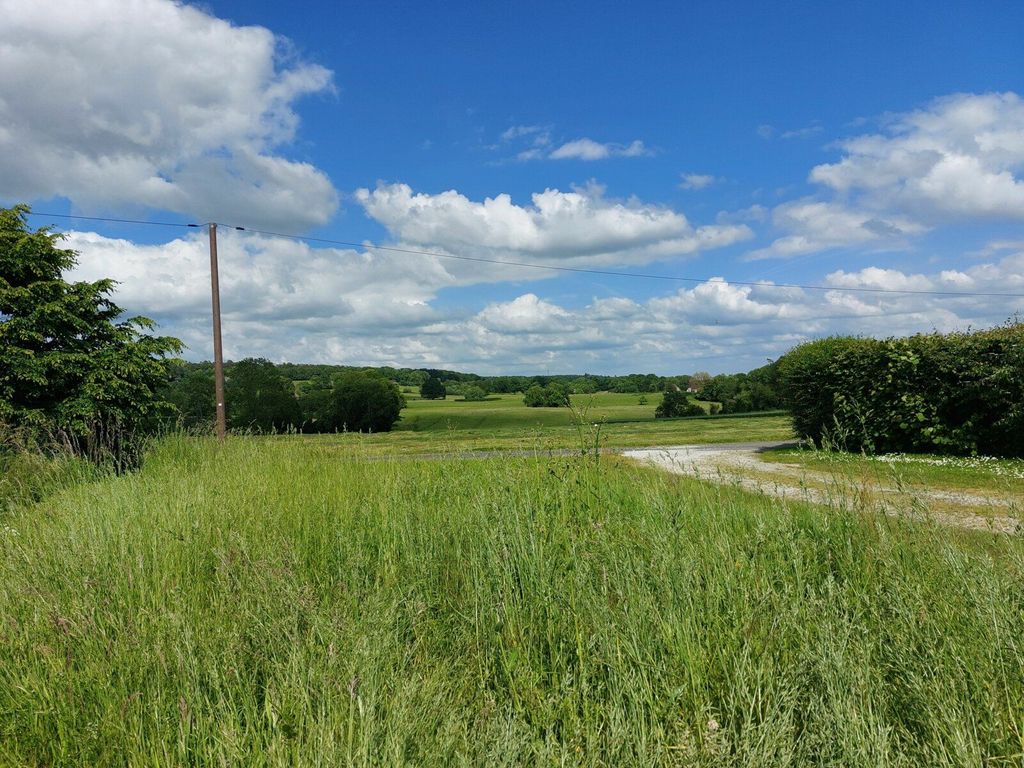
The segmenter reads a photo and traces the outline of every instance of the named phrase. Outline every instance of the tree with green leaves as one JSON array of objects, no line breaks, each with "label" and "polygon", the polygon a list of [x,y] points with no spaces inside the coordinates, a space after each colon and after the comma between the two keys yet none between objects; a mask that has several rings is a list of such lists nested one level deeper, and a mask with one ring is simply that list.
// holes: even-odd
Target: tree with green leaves
[{"label": "tree with green leaves", "polygon": [[677,388],[664,391],[662,402],[655,409],[655,418],[672,418],[704,415],[704,410],[698,405],[690,400],[684,392]]},{"label": "tree with green leaves", "polygon": [[155,324],[145,317],[122,318],[123,312],[109,297],[115,286],[114,280],[68,282],[63,275],[76,264],[77,252],[57,246],[63,236],[44,227],[33,231],[28,225],[29,206],[0,209],[0,422],[31,433],[39,442],[57,441],[77,453],[96,460],[112,459],[121,467],[137,462],[141,435],[172,407],[156,394],[168,378],[169,356],[182,348],[180,340],[147,334]]},{"label": "tree with green leaves", "polygon": [[334,381],[332,401],[334,422],[337,428],[352,432],[387,432],[399,419],[401,410],[405,405],[405,400],[397,384],[372,371],[354,371],[337,376]]},{"label": "tree with green leaves", "polygon": [[171,365],[169,382],[160,392],[161,396],[174,406],[175,412],[172,421],[187,429],[199,427],[211,429],[215,416],[215,390],[213,366],[209,363],[191,364],[181,360],[174,360]]},{"label": "tree with green leaves", "polygon": [[232,429],[253,430],[261,432],[281,431],[301,426],[302,417],[292,383],[279,373],[275,365],[270,360],[249,358],[230,365],[226,373],[225,397],[228,422]]},{"label": "tree with green leaves", "polygon": [[422,399],[434,400],[435,399],[445,399],[447,392],[444,384],[438,377],[430,376],[421,384],[420,392]]},{"label": "tree with green leaves", "polygon": [[315,376],[310,380],[298,384],[297,399],[302,418],[302,431],[310,433],[334,432],[337,428],[334,415],[333,392],[333,381],[327,373]]},{"label": "tree with green leaves", "polygon": [[544,386],[534,385],[527,390],[524,395],[524,404],[528,407],[560,407],[569,405],[570,401],[568,388],[558,382],[553,381]]},{"label": "tree with green leaves", "polygon": [[585,376],[574,379],[570,384],[570,391],[574,394],[592,394],[597,392],[597,384],[592,378]]},{"label": "tree with green leaves", "polygon": [[468,385],[463,388],[462,399],[465,401],[470,401],[477,402],[486,400],[488,393],[482,387],[474,385]]}]

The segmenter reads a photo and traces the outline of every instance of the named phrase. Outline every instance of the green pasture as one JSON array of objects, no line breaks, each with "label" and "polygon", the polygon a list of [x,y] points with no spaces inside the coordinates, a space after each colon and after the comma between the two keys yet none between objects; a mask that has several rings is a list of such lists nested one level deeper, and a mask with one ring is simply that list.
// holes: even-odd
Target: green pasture
[{"label": "green pasture", "polygon": [[[467,426],[482,418],[476,410],[467,406],[461,428],[448,424],[429,430],[415,431],[398,429],[389,433],[371,434],[344,433],[296,436],[296,440],[312,446],[327,446],[342,453],[370,451],[378,454],[457,453],[472,451],[536,451],[593,448],[619,448],[708,443],[794,440],[790,418],[780,415],[753,415],[675,419],[609,423],[587,419],[572,424],[568,409],[523,409],[529,411],[560,412],[555,416],[566,419],[561,425],[545,426],[540,424],[498,427],[490,425],[474,428]],[[466,402],[464,406],[479,405]]]},{"label": "green pasture", "polygon": [[[565,426],[573,423],[574,413],[568,408],[529,408],[524,405],[522,393],[509,394],[491,394],[486,400],[475,402],[462,400],[460,396],[449,396],[443,400],[424,400],[407,396],[407,406],[402,412],[402,419],[394,426],[397,431],[430,431],[454,429],[499,429],[511,427]],[[655,408],[661,401],[662,393],[630,394],[604,392],[588,395],[571,395],[575,411],[584,413],[590,421],[653,421]],[[711,404],[698,402],[707,412]],[[647,401],[640,404],[641,398]]]},{"label": "green pasture", "polygon": [[154,446],[141,472],[80,483],[0,514],[0,766],[535,766],[1018,766],[1024,754],[1024,580],[1024,540],[851,511],[814,508],[639,468],[613,456],[416,461],[380,459],[376,448],[343,453],[300,437],[201,439],[171,436]]}]

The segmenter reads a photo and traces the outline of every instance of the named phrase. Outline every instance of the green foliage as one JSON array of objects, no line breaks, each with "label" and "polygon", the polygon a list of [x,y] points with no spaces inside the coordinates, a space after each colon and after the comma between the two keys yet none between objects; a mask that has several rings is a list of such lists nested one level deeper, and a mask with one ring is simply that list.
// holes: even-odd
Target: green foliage
[{"label": "green foliage", "polygon": [[175,421],[182,427],[186,429],[211,427],[215,419],[215,389],[213,368],[212,364],[191,365],[178,360],[172,361],[168,383],[161,389],[160,395],[175,407]]},{"label": "green foliage", "polygon": [[489,392],[500,394],[506,394],[523,392],[531,386],[529,377],[515,376],[498,376],[487,379],[487,388]]},{"label": "green foliage", "polygon": [[592,394],[598,391],[596,380],[588,376],[575,378],[570,384],[569,387],[571,394]]},{"label": "green foliage", "polygon": [[557,382],[552,382],[544,386],[534,384],[525,392],[523,401],[527,407],[561,407],[569,404],[569,393],[565,386]]},{"label": "green foliage", "polygon": [[465,401],[478,402],[486,400],[487,396],[487,392],[481,387],[474,385],[466,385],[462,391],[462,399]]},{"label": "green foliage", "polygon": [[322,432],[332,432],[338,429],[333,398],[333,383],[331,377],[326,374],[321,374],[309,381],[303,382],[298,386],[297,399],[302,416],[303,431],[315,433]]},{"label": "green foliage", "polygon": [[672,389],[665,392],[661,402],[655,410],[655,418],[671,418],[691,416],[705,416],[703,409],[687,397],[686,393],[676,389]]},{"label": "green foliage", "polygon": [[655,374],[632,374],[624,376],[613,377],[609,387],[610,391],[628,393],[652,393],[661,390],[663,386],[663,379]]},{"label": "green foliage", "polygon": [[293,386],[292,382],[280,375],[278,367],[266,360],[244,360],[227,366],[227,403],[229,420],[232,428],[266,432],[300,428],[307,433],[330,433],[344,431],[367,432],[388,432],[398,419],[405,402],[398,385],[372,369],[345,369],[332,375],[329,368],[318,372],[310,379]]},{"label": "green foliage", "polygon": [[50,445],[45,453],[40,450],[30,435],[0,426],[0,525],[5,513],[23,505],[38,501],[65,488],[102,477],[109,473],[109,468],[96,465],[65,450],[55,449]]},{"label": "green foliage", "polygon": [[423,399],[433,400],[436,399],[444,399],[447,394],[445,386],[439,378],[428,376],[420,387],[420,394]]},{"label": "green foliage", "polygon": [[142,434],[154,427],[171,406],[156,395],[168,378],[168,355],[181,350],[177,339],[147,335],[154,323],[143,317],[120,319],[123,311],[108,298],[114,287],[113,280],[68,283],[62,274],[76,264],[76,252],[57,247],[61,236],[43,228],[32,232],[27,225],[28,206],[0,210],[0,422],[32,432],[37,442],[63,445],[74,453],[98,461],[111,459],[120,466],[130,466],[138,460]]},{"label": "green foliage", "polygon": [[236,430],[251,430],[259,432],[282,431],[297,427],[302,423],[302,417],[292,383],[278,372],[276,366],[268,360],[248,358],[233,364],[225,375],[225,390],[226,410],[229,426]]},{"label": "green foliage", "polygon": [[826,438],[848,449],[869,452],[922,452],[1024,456],[1024,323],[1016,322],[990,330],[972,333],[924,334],[902,339],[875,340],[866,338],[834,337],[798,346],[777,362],[797,433],[812,438],[818,445]]},{"label": "green foliage", "polygon": [[337,430],[353,432],[388,432],[399,419],[401,410],[405,405],[405,400],[397,384],[371,371],[360,371],[342,374],[334,379],[331,400],[333,427]]},{"label": "green foliage", "polygon": [[784,402],[778,378],[778,369],[775,363],[745,373],[720,375],[712,377],[705,382],[698,393],[698,400],[721,402],[720,412],[728,414],[771,410],[783,407]]}]

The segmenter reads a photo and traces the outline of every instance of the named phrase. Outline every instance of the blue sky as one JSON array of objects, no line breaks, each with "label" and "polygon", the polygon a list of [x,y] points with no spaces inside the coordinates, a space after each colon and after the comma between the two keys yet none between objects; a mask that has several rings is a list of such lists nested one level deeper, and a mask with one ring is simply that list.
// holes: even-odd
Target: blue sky
[{"label": "blue sky", "polygon": [[[258,355],[280,360],[446,367],[483,372],[744,371],[776,357],[795,342],[831,333],[895,334],[993,325],[1024,307],[1021,297],[930,295],[919,291],[1024,294],[1024,45],[1024,6],[1018,3],[648,3],[388,4],[213,2],[191,6],[156,0],[39,3],[0,1],[0,204],[26,200],[38,211],[187,222],[211,220],[315,237],[490,259],[651,274],[716,278],[698,284],[522,269],[230,232],[222,237],[226,350],[233,357]],[[163,331],[183,337],[194,360],[209,357],[207,274],[202,233],[66,220],[60,223],[81,255],[80,278],[116,277],[122,306],[157,318]],[[831,292],[741,285],[735,281],[829,285]]]}]

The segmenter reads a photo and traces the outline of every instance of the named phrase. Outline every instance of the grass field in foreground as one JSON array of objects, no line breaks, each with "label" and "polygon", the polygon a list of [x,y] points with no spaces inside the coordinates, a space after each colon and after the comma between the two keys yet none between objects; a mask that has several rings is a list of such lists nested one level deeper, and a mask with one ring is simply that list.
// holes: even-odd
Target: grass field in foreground
[{"label": "grass field in foreground", "polygon": [[1024,543],[1020,538],[965,533],[892,519],[821,511],[631,467],[615,457],[449,461],[345,461],[336,450],[290,439],[209,441],[169,438],[157,446],[140,473],[76,486],[4,517],[0,529],[0,765],[730,765],[943,766],[1019,764],[1024,753],[1024,581]]}]

